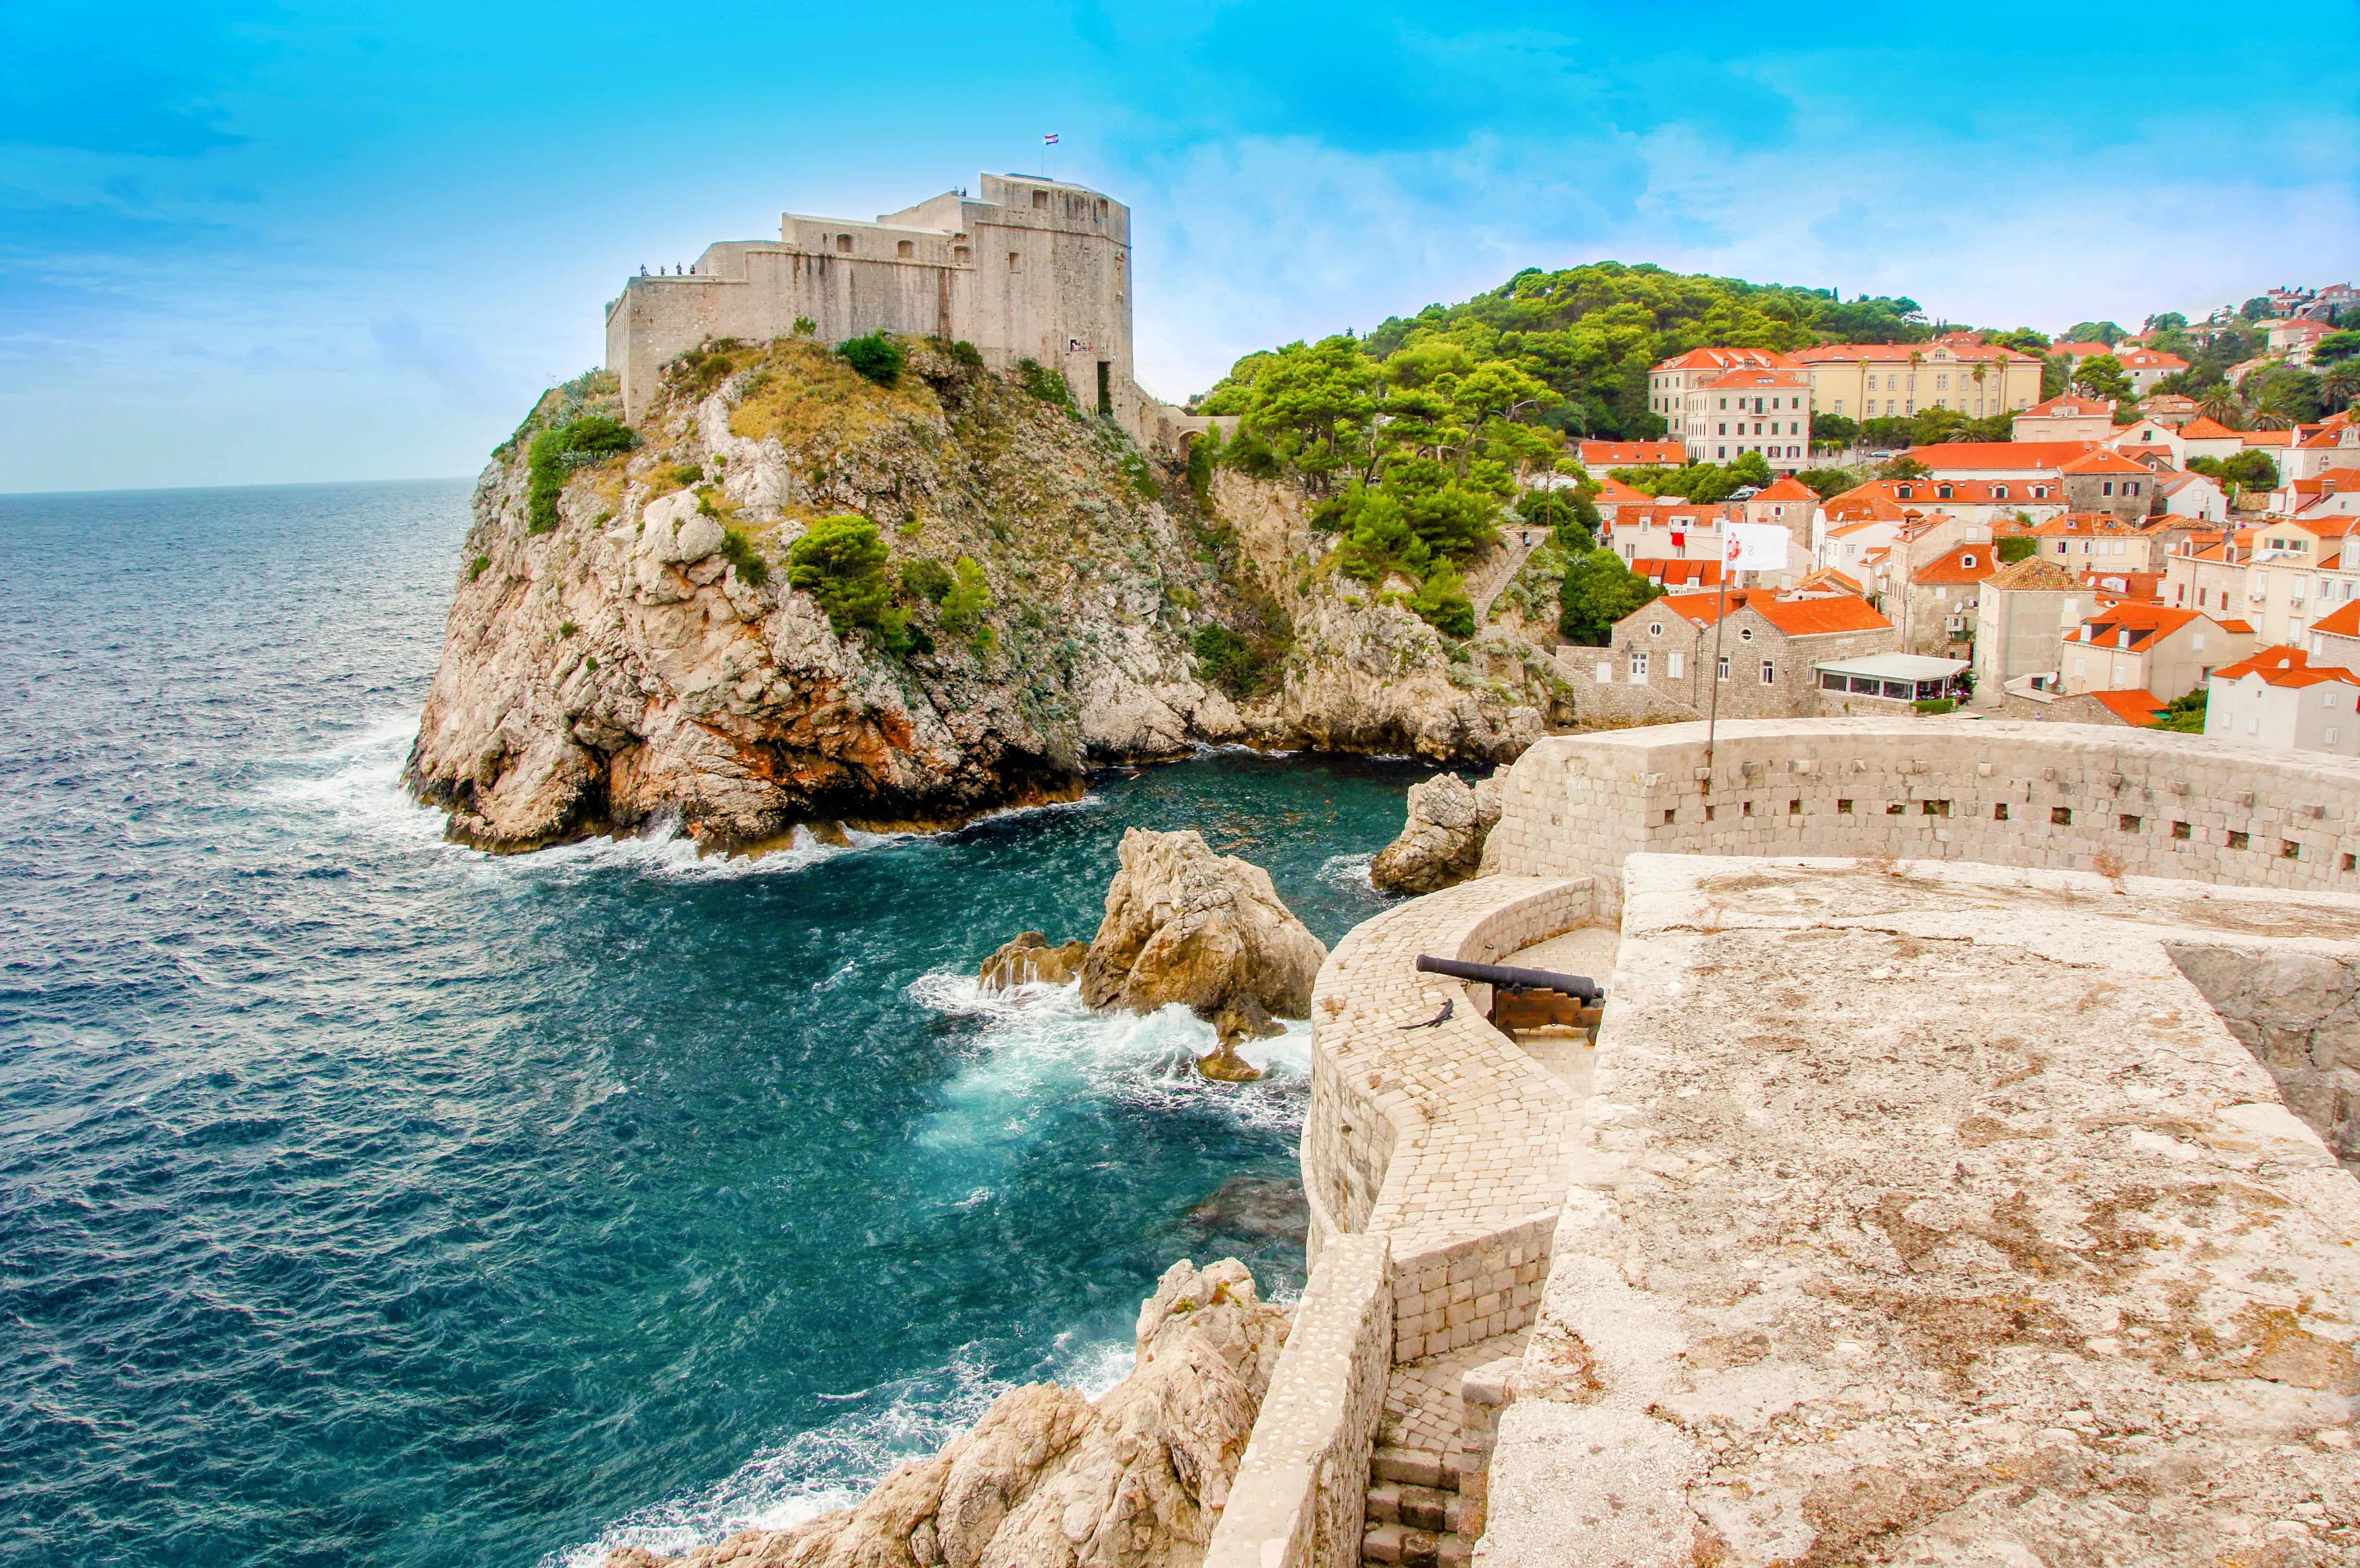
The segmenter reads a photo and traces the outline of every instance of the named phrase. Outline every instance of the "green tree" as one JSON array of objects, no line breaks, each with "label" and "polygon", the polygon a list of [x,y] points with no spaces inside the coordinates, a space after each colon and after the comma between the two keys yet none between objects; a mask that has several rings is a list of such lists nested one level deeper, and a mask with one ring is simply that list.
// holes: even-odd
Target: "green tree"
[{"label": "green tree", "polygon": [[1923,463],[1906,454],[1893,459],[1879,467],[1875,477],[1885,480],[1907,480],[1931,477],[1932,470]]},{"label": "green tree", "polygon": [[2254,410],[2254,424],[2260,429],[2282,429],[2317,419],[2324,411],[2326,399],[2318,377],[2302,368],[2280,365],[2259,369],[2246,379],[2243,389]]},{"label": "green tree", "polygon": [[1409,601],[1409,608],[1429,625],[1453,637],[1463,638],[1472,636],[1475,628],[1474,610],[1462,576],[1447,560],[1437,563]]},{"label": "green tree", "polygon": [[2348,329],[2329,333],[2314,343],[2310,358],[2314,365],[2322,366],[2360,356],[2360,330]]},{"label": "green tree", "polygon": [[2208,687],[2201,687],[2172,700],[2148,727],[2181,733],[2201,735],[2204,732],[2209,693]]},{"label": "green tree", "polygon": [[1842,449],[1854,443],[1860,435],[1860,424],[1847,416],[1814,411],[1809,421],[1809,441],[1814,451],[1830,451]]},{"label": "green tree", "polygon": [[1236,701],[1245,701],[1256,694],[1262,683],[1263,668],[1249,640],[1224,625],[1210,623],[1198,630],[1193,640],[1200,673],[1207,681]]},{"label": "green tree", "polygon": [[2276,318],[2277,312],[2267,296],[2250,298],[2240,309],[2239,315],[2248,321],[2261,321]]},{"label": "green tree", "polygon": [[2347,359],[2330,365],[2318,376],[2318,383],[2331,412],[2349,407],[2356,395],[2360,395],[2360,363]]},{"label": "green tree", "polygon": [[956,583],[939,601],[943,627],[955,635],[966,636],[977,627],[993,602],[982,567],[972,559],[962,555],[955,560]]},{"label": "green tree", "polygon": [[2105,399],[2125,399],[2131,396],[2132,387],[2118,357],[2110,353],[2092,356],[2082,361],[2072,376],[2072,385],[2090,397]]},{"label": "green tree", "polygon": [[1857,486],[1863,482],[1863,476],[1855,470],[1844,467],[1800,470],[1795,477],[1812,489],[1824,500]]},{"label": "green tree", "polygon": [[856,629],[898,630],[889,626],[890,587],[883,569],[890,552],[873,522],[853,514],[819,518],[791,549],[789,581],[794,590],[809,593],[819,604],[838,637],[849,637]]},{"label": "green tree", "polygon": [[1632,572],[1614,550],[1601,548],[1584,554],[1569,567],[1560,584],[1560,633],[1571,643],[1592,647],[1608,647],[1614,623],[1661,594],[1662,589]]},{"label": "green tree", "polygon": [[2038,553],[2038,540],[2031,534],[2013,534],[1997,538],[1994,548],[1997,558],[2004,564],[2010,564],[2028,558]]},{"label": "green tree", "polygon": [[2067,342],[2094,342],[2112,346],[2119,343],[2127,335],[2118,324],[2111,321],[2079,321],[2063,335]]},{"label": "green tree", "polygon": [[553,530],[559,520],[558,503],[566,480],[578,469],[634,449],[639,439],[628,426],[605,416],[588,415],[558,428],[537,433],[528,450],[528,533],[541,534]]}]

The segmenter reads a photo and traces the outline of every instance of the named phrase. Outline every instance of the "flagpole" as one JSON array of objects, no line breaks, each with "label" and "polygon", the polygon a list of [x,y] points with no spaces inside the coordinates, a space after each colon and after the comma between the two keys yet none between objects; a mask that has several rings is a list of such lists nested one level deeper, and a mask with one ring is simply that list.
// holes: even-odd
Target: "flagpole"
[{"label": "flagpole", "polygon": [[[1719,584],[1718,611],[1715,623],[1714,662],[1711,671],[1711,699],[1709,709],[1706,793],[1710,795],[1717,735],[1717,720],[1719,688],[1722,682],[1721,669],[1722,642],[1727,613],[1728,583],[1733,557],[1732,539],[1731,544],[1724,544],[1722,554],[1723,573]],[[1728,534],[1728,523],[1723,521],[1723,533]]]}]

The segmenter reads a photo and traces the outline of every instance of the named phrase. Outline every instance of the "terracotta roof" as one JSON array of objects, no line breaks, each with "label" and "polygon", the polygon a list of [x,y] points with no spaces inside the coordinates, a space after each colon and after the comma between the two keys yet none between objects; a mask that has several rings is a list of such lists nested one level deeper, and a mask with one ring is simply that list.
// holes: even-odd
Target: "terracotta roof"
[{"label": "terracotta roof", "polygon": [[1686,447],[1679,441],[1640,441],[1622,442],[1584,441],[1579,447],[1579,459],[1585,465],[1617,466],[1684,465],[1687,461]]},{"label": "terracotta roof", "polygon": [[1780,369],[1743,368],[1727,373],[1703,385],[1708,388],[1774,388],[1808,389],[1809,382]]},{"label": "terracotta roof", "polygon": [[1795,598],[1779,599],[1759,594],[1747,594],[1746,604],[1791,637],[1851,631],[1889,628],[1892,623],[1862,599],[1846,597]]},{"label": "terracotta roof", "polygon": [[2234,439],[2240,433],[2232,430],[2208,417],[2201,415],[2180,428],[2179,434],[2183,439],[2202,439],[2206,440]]},{"label": "terracotta roof", "polygon": [[2070,512],[2039,524],[2030,530],[2037,537],[2048,537],[2110,534],[2125,535],[2144,532],[2137,525],[2125,523],[2106,512]]},{"label": "terracotta roof", "polygon": [[2201,612],[2125,600],[2083,621],[2077,641],[2095,648],[2118,648],[2121,634],[2129,633],[2128,650],[2142,651],[2202,615]]},{"label": "terracotta roof", "polygon": [[2096,443],[2085,441],[2065,441],[1994,442],[1953,442],[1911,448],[1907,455],[1933,470],[1996,469],[2005,470],[2055,469],[2095,449]]},{"label": "terracotta roof", "polygon": [[1849,523],[1830,529],[1826,537],[1832,539],[1848,535],[1871,528],[1892,525],[1897,519],[1891,517],[1872,517],[1856,522]]},{"label": "terracotta roof", "polygon": [[2289,647],[2280,646],[2263,649],[2246,660],[2213,671],[2213,679],[2239,680],[2249,674],[2257,676],[2265,684],[2279,688],[2302,688],[2333,681],[2360,687],[2360,674],[2336,666],[2309,666],[2307,652]]},{"label": "terracotta roof", "polygon": [[2124,352],[2117,350],[2117,358],[2125,368],[2187,368],[2188,362],[2171,354],[2145,348],[2140,348]]},{"label": "terracotta roof", "polygon": [[1818,493],[1790,474],[1786,474],[1751,498],[1752,503],[1767,502],[1802,501],[1817,504],[1819,499]]},{"label": "terracotta roof", "polygon": [[2238,433],[2244,444],[2248,447],[2291,446],[2293,434],[2292,430],[2251,430]]},{"label": "terracotta roof", "polygon": [[1794,365],[1796,361],[1776,351],[1755,348],[1709,347],[1697,349],[1658,363],[1654,368],[1660,371],[1685,370],[1728,369],[1744,365],[1786,368]]},{"label": "terracotta roof", "polygon": [[2082,586],[2071,573],[2036,554],[2010,564],[1983,579],[1983,585],[1996,589],[2016,591],[2070,592],[2078,590]]},{"label": "terracotta roof", "polygon": [[2314,632],[2350,637],[2360,637],[2360,599],[2345,603],[2327,615],[2313,623],[2310,629]]},{"label": "terracotta roof", "polygon": [[1912,582],[1927,584],[1980,583],[1991,572],[1995,561],[1992,547],[1987,545],[1967,545],[1951,550],[1912,573]]},{"label": "terracotta roof", "polygon": [[[1792,359],[1805,365],[1825,365],[1857,362],[1865,359],[1876,364],[1907,363],[1915,353],[1930,363],[1935,362],[1934,344],[1839,343],[1797,350]],[[1948,349],[1952,361],[2000,361],[2038,365],[2038,357],[1993,345],[1960,343],[1945,339],[1939,346]]]},{"label": "terracotta roof", "polygon": [[2092,697],[2129,724],[2144,726],[2152,724],[2156,715],[2169,704],[2146,690],[2111,690],[2090,692]]},{"label": "terracotta roof", "polygon": [[2111,416],[2114,406],[2112,401],[2088,398],[2067,394],[2045,401],[2016,416],[2019,419],[2029,418],[2059,418]]},{"label": "terracotta roof", "polygon": [[1627,505],[1653,505],[1654,498],[1624,483],[1608,476],[1599,479],[1601,488],[1594,504],[1602,506],[1620,506]]},{"label": "terracotta roof", "polygon": [[1863,584],[1844,572],[1832,568],[1823,568],[1808,574],[1797,585],[1798,589],[1807,590],[1830,586],[1853,594],[1863,593]]},{"label": "terracotta roof", "polygon": [[2124,600],[2159,603],[2159,588],[2167,574],[2161,572],[2104,570],[2086,567],[2081,572],[2081,581],[2091,587],[2118,595]]},{"label": "terracotta roof", "polygon": [[1668,590],[1683,586],[1718,587],[1722,579],[1722,563],[1717,560],[1680,560],[1655,558],[1632,561],[1629,566],[1633,573],[1661,584]]},{"label": "terracotta roof", "polygon": [[2119,452],[2103,449],[2086,453],[2063,463],[2060,473],[2078,474],[2141,474],[2148,472],[2144,465]]}]

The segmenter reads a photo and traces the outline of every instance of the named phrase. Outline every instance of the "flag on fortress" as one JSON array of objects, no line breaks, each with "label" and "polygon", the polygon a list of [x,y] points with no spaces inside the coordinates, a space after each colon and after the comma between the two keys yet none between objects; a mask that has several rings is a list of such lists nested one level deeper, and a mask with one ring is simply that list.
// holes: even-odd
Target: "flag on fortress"
[{"label": "flag on fortress", "polygon": [[1056,145],[1059,139],[1058,135],[1054,133],[1044,134],[1044,145]]}]

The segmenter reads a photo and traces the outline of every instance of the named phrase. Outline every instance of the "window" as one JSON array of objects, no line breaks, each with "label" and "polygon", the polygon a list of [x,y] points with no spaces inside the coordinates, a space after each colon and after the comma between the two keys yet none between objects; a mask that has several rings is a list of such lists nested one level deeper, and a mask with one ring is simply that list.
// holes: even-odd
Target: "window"
[{"label": "window", "polygon": [[2244,830],[2229,830],[2226,835],[2228,847],[2240,850],[2248,848],[2250,844],[2250,833]]},{"label": "window", "polygon": [[1008,270],[1012,273],[1020,271],[1021,253],[1017,252],[1008,252],[1007,256]]},{"label": "window", "polygon": [[1971,553],[1961,555],[1961,563],[1962,570],[1974,570],[1977,564],[1976,558]]},{"label": "window", "polygon": [[1920,804],[1921,816],[1948,818],[1951,813],[1951,801],[1945,800],[1921,800]]},{"label": "window", "polygon": [[1644,678],[1648,671],[1648,653],[1639,650],[1634,650],[1629,655],[1630,671],[1633,680],[1637,681]]},{"label": "window", "polygon": [[2072,825],[2072,812],[2070,807],[2054,807],[2051,811],[2050,819],[2052,825],[2068,826]]},{"label": "window", "polygon": [[1660,637],[1663,634],[1664,627],[1661,622],[1649,623],[1647,630],[1650,637]]},{"label": "window", "polygon": [[2323,739],[2324,744],[2331,746],[2336,745],[2338,738],[2338,726],[2329,726],[2324,729]]},{"label": "window", "polygon": [[1751,626],[1741,628],[1739,633],[1740,640],[1749,642],[1753,640],[1754,635],[1754,630]]},{"label": "window", "polygon": [[2192,825],[2185,821],[2172,822],[2171,835],[2174,840],[2187,841],[2191,839],[2192,834]]},{"label": "window", "polygon": [[1724,655],[1718,659],[1718,680],[1725,681],[1730,678],[1731,660],[1729,657]]},{"label": "window", "polygon": [[2295,841],[2288,841],[2282,840],[2280,845],[2280,858],[2295,860],[2300,858],[2300,845]]},{"label": "window", "polygon": [[971,257],[970,247],[963,245],[954,246],[954,258],[956,263],[960,264],[968,263]]},{"label": "window", "polygon": [[1032,192],[1032,205],[1035,211],[1046,211],[1049,206],[1049,193],[1043,190],[1036,190]]},{"label": "window", "polygon": [[839,253],[849,254],[853,249],[853,238],[849,234],[836,235],[836,249]]},{"label": "window", "polygon": [[896,256],[901,258],[909,258],[912,256],[914,252],[913,242],[906,240],[897,242]]},{"label": "window", "polygon": [[1682,675],[1684,670],[1684,654],[1675,651],[1668,654],[1668,663],[1667,673],[1669,677],[1677,679]]},{"label": "window", "polygon": [[2123,832],[2136,833],[2141,831],[2142,818],[2136,814],[2118,814],[2118,829]]},{"label": "window", "polygon": [[2001,822],[2009,821],[2009,807],[2005,802],[1995,803],[1994,810],[1994,820]]},{"label": "window", "polygon": [[1775,685],[1775,661],[1764,660],[1761,667],[1761,674],[1762,683],[1765,685]]}]

